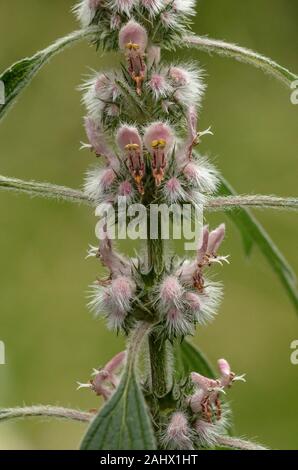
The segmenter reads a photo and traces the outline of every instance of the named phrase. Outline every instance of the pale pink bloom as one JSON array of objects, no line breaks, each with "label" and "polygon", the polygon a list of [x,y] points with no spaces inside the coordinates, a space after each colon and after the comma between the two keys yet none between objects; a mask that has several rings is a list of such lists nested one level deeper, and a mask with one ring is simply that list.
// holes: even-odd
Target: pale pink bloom
[{"label": "pale pink bloom", "polygon": [[102,169],[101,167],[97,167],[89,170],[86,175],[84,186],[84,191],[87,196],[92,200],[96,202],[97,204],[101,202],[105,199],[105,192],[109,190],[111,185],[116,180],[116,176],[115,171],[111,168]]},{"label": "pale pink bloom", "polygon": [[161,283],[159,290],[159,300],[160,304],[163,309],[167,309],[172,306],[181,307],[182,298],[184,293],[184,290],[177,277],[173,276],[166,276]]},{"label": "pale pink bloom", "polygon": [[138,129],[135,127],[124,124],[119,129],[116,137],[117,143],[119,147],[123,152],[126,151],[128,145],[137,145],[140,152],[141,151],[142,153],[143,147],[142,140],[139,133]]},{"label": "pale pink bloom", "polygon": [[175,412],[171,417],[170,421],[164,434],[162,440],[164,445],[167,449],[174,450],[193,450],[192,437],[192,433],[186,417],[184,413],[180,412]]},{"label": "pale pink bloom", "polygon": [[101,126],[96,124],[95,120],[90,117],[86,117],[84,121],[85,128],[88,139],[90,144],[90,148],[95,152],[97,156],[103,156],[106,158],[107,162],[111,164],[116,162],[116,157],[115,156],[107,144],[104,132]]},{"label": "pale pink bloom", "polygon": [[164,75],[157,73],[151,75],[151,77],[147,84],[148,89],[152,92],[156,100],[158,100],[163,97],[165,97],[171,92],[171,88],[169,84],[168,84]]},{"label": "pale pink bloom", "polygon": [[145,28],[133,20],[131,20],[120,30],[119,37],[119,45],[121,50],[125,52],[128,63],[128,72],[136,84],[136,92],[140,95],[142,91],[142,85],[145,77],[146,69],[144,58],[145,51],[148,43],[148,36]]},{"label": "pale pink bloom", "polygon": [[168,154],[170,153],[173,148],[174,142],[174,136],[173,132],[171,128],[168,124],[161,122],[155,122],[146,128],[144,136],[144,142],[147,149],[152,156],[152,167],[153,175],[155,179],[157,187],[159,186],[163,180],[165,175],[165,170],[168,162],[167,161]]},{"label": "pale pink bloom", "polygon": [[222,388],[223,387],[228,388],[236,381],[241,381],[245,382],[245,375],[243,375],[237,376],[233,371],[232,373],[230,365],[227,360],[223,359],[219,359],[218,362],[218,368],[221,376],[220,380]]},{"label": "pale pink bloom", "polygon": [[200,191],[203,193],[211,194],[215,192],[219,184],[218,173],[214,166],[209,163],[206,158],[197,157],[195,161],[193,160],[189,162],[182,161],[179,165],[182,169],[183,173],[189,182],[196,187]]},{"label": "pale pink bloom", "polygon": [[110,168],[109,168],[105,170],[104,170],[102,175],[101,178],[100,183],[102,186],[104,191],[108,190],[114,182],[116,179],[116,175],[114,170]]},{"label": "pale pink bloom", "polygon": [[145,7],[148,11],[150,15],[150,16],[154,16],[158,14],[164,7],[164,0],[140,0],[140,4]]},{"label": "pale pink bloom", "polygon": [[93,373],[93,377],[88,384],[84,384],[78,383],[78,389],[85,388],[89,388],[95,392],[98,396],[102,396],[105,400],[109,399],[112,394],[114,389],[119,385],[119,379],[118,375],[119,371],[124,365],[126,358],[126,353],[125,351],[118,354],[107,363],[103,368],[99,369],[94,369]]},{"label": "pale pink bloom", "polygon": [[200,70],[193,67],[189,65],[185,65],[180,67],[172,66],[169,70],[169,74],[172,81],[174,87],[176,87],[176,91],[174,95],[176,100],[188,108],[194,104],[200,105],[202,98],[206,88],[202,81],[202,74]]},{"label": "pale pink bloom", "polygon": [[144,191],[142,181],[144,177],[145,173],[145,165],[143,157],[143,147],[142,140],[138,131],[137,128],[126,125],[122,125],[118,131],[116,139],[119,147],[123,152],[130,172],[134,179],[137,185],[138,189],[142,195]]},{"label": "pale pink bloom", "polygon": [[188,110],[187,114],[188,132],[188,143],[193,146],[196,141],[198,135],[197,128],[198,120],[198,116],[197,111],[195,106],[191,105]]},{"label": "pale pink bloom", "polygon": [[185,336],[193,333],[193,322],[189,318],[183,308],[180,309],[176,307],[169,307],[165,317],[166,323],[167,332],[169,336]]},{"label": "pale pink bloom", "polygon": [[112,306],[112,310],[115,306],[115,310],[120,311],[118,312],[128,313],[130,309],[131,304],[135,291],[136,287],[132,279],[127,277],[122,276],[112,280],[109,292],[110,298],[110,302]]},{"label": "pale pink bloom", "polygon": [[186,201],[188,200],[188,196],[185,191],[182,187],[180,182],[178,178],[174,177],[171,177],[165,184],[163,190],[165,196],[169,203],[181,202]]},{"label": "pale pink bloom", "polygon": [[119,34],[119,45],[121,50],[125,51],[130,49],[130,46],[135,46],[135,49],[140,53],[144,53],[147,47],[148,41],[148,37],[147,32],[144,27],[135,21],[131,19],[127,24],[123,26]]},{"label": "pale pink bloom", "polygon": [[112,241],[107,237],[101,241],[99,249],[96,254],[103,264],[105,266],[109,269],[112,278],[115,278],[123,276],[127,276],[128,278],[131,276],[132,268],[130,261],[123,256],[122,256],[113,248]]},{"label": "pale pink bloom", "polygon": [[137,4],[137,1],[135,0],[110,0],[109,5],[111,9],[115,11],[120,13],[124,13],[128,16],[130,16],[131,11],[135,4]]},{"label": "pale pink bloom", "polygon": [[150,70],[153,66],[157,66],[159,63],[161,59],[161,50],[159,46],[151,45],[150,45],[147,50],[147,61],[148,67]]},{"label": "pale pink bloom", "polygon": [[229,388],[235,380],[245,381],[244,376],[237,377],[231,370],[227,361],[221,358],[218,362],[221,377],[216,380],[205,377],[202,375],[195,372],[191,373],[191,380],[198,388],[194,395],[189,399],[189,404],[193,412],[197,413],[201,412],[203,419],[212,424],[213,413],[216,412],[217,420],[220,420],[222,416],[221,404],[219,396],[222,391],[223,393],[225,388]]},{"label": "pale pink bloom", "polygon": [[115,81],[116,77],[114,73],[101,73],[95,75],[95,76],[83,84],[80,88],[85,92],[83,96],[83,101],[89,113],[94,119],[98,121],[102,119],[102,115],[107,107],[107,103],[110,103],[116,101],[120,95],[120,90]]},{"label": "pale pink bloom", "polygon": [[201,308],[201,303],[199,295],[193,292],[186,292],[185,297],[185,299],[188,305],[193,312],[200,312]]}]

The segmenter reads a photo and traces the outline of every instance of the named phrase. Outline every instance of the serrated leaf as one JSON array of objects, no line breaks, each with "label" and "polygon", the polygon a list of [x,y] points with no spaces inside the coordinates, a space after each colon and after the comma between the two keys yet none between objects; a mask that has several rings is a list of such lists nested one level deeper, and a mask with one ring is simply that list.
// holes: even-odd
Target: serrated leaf
[{"label": "serrated leaf", "polygon": [[[253,245],[256,244],[268,261],[270,265],[275,271],[285,288],[294,306],[297,313],[298,313],[298,295],[296,281],[296,277],[290,265],[262,226],[251,212],[247,209],[241,209],[234,211],[227,211],[227,214],[237,226],[242,236],[245,252],[249,255],[251,252]],[[221,178],[221,185],[218,194],[224,196],[236,195],[236,193],[229,183],[223,178]]]},{"label": "serrated leaf", "polygon": [[4,83],[5,93],[5,103],[0,105],[0,120],[4,117],[7,112],[14,103],[19,95],[27,85],[29,85],[34,77],[46,62],[52,57],[66,48],[86,38],[92,38],[95,31],[94,27],[76,31],[64,37],[59,39],[54,43],[45,49],[28,58],[25,58],[15,63],[0,75],[0,80]]},{"label": "serrated leaf", "polygon": [[[155,450],[156,446],[154,434],[151,421],[143,395],[136,376],[135,365],[136,358],[139,347],[138,341],[133,337],[131,341],[132,346],[129,352],[126,369],[123,376],[120,384],[113,396],[105,405],[92,422],[85,436],[81,445],[81,450]],[[144,336],[148,329],[144,332]]]}]

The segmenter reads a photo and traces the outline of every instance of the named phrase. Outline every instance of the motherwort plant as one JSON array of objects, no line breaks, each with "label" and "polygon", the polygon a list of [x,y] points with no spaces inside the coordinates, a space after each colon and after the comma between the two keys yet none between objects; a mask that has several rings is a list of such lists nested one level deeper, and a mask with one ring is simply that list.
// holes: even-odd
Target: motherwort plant
[{"label": "motherwort plant", "polygon": [[[89,248],[88,257],[93,257],[106,268],[106,277],[97,278],[91,289],[89,307],[96,315],[105,317],[109,328],[128,337],[128,350],[120,353],[102,368],[94,370],[88,384],[79,384],[79,388],[88,388],[106,402],[97,414],[50,407],[36,407],[1,411],[0,418],[42,414],[91,422],[82,443],[81,449],[186,449],[223,448],[260,449],[258,445],[231,436],[230,410],[225,397],[227,391],[237,381],[245,381],[244,375],[235,375],[226,359],[218,360],[218,373],[214,373],[204,357],[185,339],[199,327],[213,320],[217,313],[222,296],[222,285],[211,278],[213,264],[225,265],[229,260],[222,250],[226,230],[225,224],[212,228],[205,224],[197,236],[196,256],[181,259],[172,255],[162,235],[160,218],[153,229],[149,211],[153,204],[182,208],[187,205],[194,209],[187,215],[191,221],[208,208],[238,207],[243,205],[285,207],[296,207],[297,200],[266,197],[234,197],[229,187],[206,157],[200,155],[200,143],[203,136],[212,132],[200,128],[199,115],[206,86],[199,66],[193,61],[166,62],[163,51],[173,51],[182,44],[234,56],[263,68],[288,84],[295,76],[270,60],[244,49],[218,41],[195,37],[189,31],[191,18],[195,13],[195,0],[83,0],[73,9],[83,28],[33,57],[28,69],[28,61],[18,66],[30,79],[47,58],[70,43],[87,36],[96,47],[109,51],[118,51],[118,62],[113,70],[97,71],[81,86],[86,110],[84,121],[87,143],[82,145],[94,154],[96,162],[87,172],[83,192],[37,183],[27,183],[1,177],[2,187],[87,202],[97,207],[109,207],[116,215],[114,222],[125,229],[131,219],[121,217],[119,200],[144,209],[148,230],[141,250],[133,260],[118,252],[110,235],[108,214],[101,219],[99,246]],[[265,252],[269,259],[274,252],[276,268],[297,307],[297,298],[292,279],[284,276],[284,261],[275,251],[271,241],[257,225],[251,242],[267,243]],[[13,67],[2,75],[8,86],[7,107],[24,84],[13,78]],[[242,232],[255,223],[248,212],[241,210],[239,216]]]}]

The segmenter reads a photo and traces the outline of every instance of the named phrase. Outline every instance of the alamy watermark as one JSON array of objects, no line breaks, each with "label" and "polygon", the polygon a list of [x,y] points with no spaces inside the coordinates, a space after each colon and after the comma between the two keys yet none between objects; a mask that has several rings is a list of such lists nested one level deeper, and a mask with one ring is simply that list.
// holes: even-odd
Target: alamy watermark
[{"label": "alamy watermark", "polygon": [[96,215],[100,220],[96,226],[96,235],[99,240],[104,240],[107,236],[112,240],[124,240],[128,239],[133,240],[155,240],[159,239],[166,240],[185,240],[184,247],[186,251],[196,250],[200,241],[203,227],[203,206],[194,206],[191,204],[181,204],[175,203],[170,205],[164,204],[151,204],[147,207],[142,204],[128,204],[127,197],[119,197],[116,204],[102,203],[96,209]]},{"label": "alamy watermark", "polygon": [[291,346],[290,346],[293,351],[290,358],[292,366],[293,365],[298,365],[298,340],[294,340],[291,344]]},{"label": "alamy watermark", "polygon": [[296,80],[291,83],[291,88],[294,90],[291,95],[291,100],[292,104],[297,105],[298,103],[298,80]]},{"label": "alamy watermark", "polygon": [[5,363],[5,345],[3,341],[0,341],[0,365],[4,365]]},{"label": "alamy watermark", "polygon": [[5,103],[5,85],[3,81],[1,79],[0,82],[0,105],[6,104]]}]

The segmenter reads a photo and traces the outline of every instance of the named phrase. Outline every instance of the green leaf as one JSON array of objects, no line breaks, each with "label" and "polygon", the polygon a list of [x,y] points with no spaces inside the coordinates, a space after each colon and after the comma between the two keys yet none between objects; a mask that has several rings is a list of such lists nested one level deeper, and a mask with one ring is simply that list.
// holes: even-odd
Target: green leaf
[{"label": "green leaf", "polygon": [[185,36],[181,44],[188,46],[192,46],[209,53],[214,53],[225,56],[230,57],[242,62],[247,63],[263,70],[264,72],[273,76],[290,88],[291,88],[293,82],[298,79],[298,75],[293,73],[286,68],[280,65],[271,59],[264,56],[253,51],[237,45],[224,42],[220,40],[210,39],[206,37],[192,36]]},{"label": "green leaf", "polygon": [[207,377],[212,378],[216,378],[216,375],[211,365],[208,361],[206,357],[194,346],[185,339],[181,344],[177,345],[176,350],[176,360],[178,363],[178,367],[183,370],[185,376],[189,375],[192,372],[197,372]]},{"label": "green leaf", "polygon": [[[251,253],[253,245],[256,244],[267,259],[269,263],[279,277],[295,307],[296,312],[298,313],[298,295],[296,281],[296,277],[291,267],[283,255],[279,250],[263,227],[248,209],[240,209],[236,211],[228,211],[227,214],[237,226],[241,233],[243,240],[245,250],[248,255]],[[221,178],[221,186],[219,190],[219,195],[228,196],[237,194],[228,182],[223,178]]]},{"label": "green leaf", "polygon": [[7,112],[14,103],[21,92],[32,80],[45,63],[49,61],[51,57],[68,47],[84,39],[93,37],[96,29],[93,27],[82,30],[76,31],[64,37],[59,39],[54,43],[45,49],[37,53],[33,56],[29,58],[25,58],[19,61],[14,64],[0,75],[0,80],[4,83],[5,91],[5,104],[0,105],[0,120],[4,117]]},{"label": "green leaf", "polygon": [[112,397],[100,411],[91,424],[85,436],[81,445],[81,450],[155,450],[156,446],[154,434],[146,404],[136,376],[135,365],[139,348],[142,341],[148,331],[148,324],[142,323],[134,336],[132,337],[128,354],[127,365],[119,387]]}]

